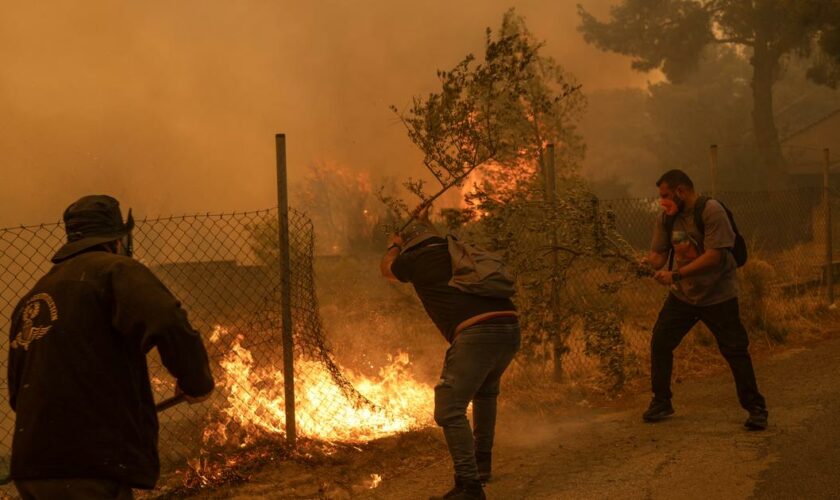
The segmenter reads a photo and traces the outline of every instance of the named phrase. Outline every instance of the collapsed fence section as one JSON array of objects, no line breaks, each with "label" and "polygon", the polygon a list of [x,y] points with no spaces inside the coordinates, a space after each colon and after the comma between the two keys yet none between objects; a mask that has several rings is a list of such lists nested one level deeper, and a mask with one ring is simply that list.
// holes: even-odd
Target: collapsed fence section
[{"label": "collapsed fence section", "polygon": [[[218,388],[207,402],[193,405],[181,404],[160,414],[160,453],[164,472],[182,467],[208,449],[238,449],[264,438],[276,440],[285,436],[285,414],[282,330],[283,326],[277,209],[256,212],[159,218],[138,221],[135,230],[135,258],[150,268],[184,305],[193,326],[200,332],[207,347]],[[330,440],[363,439],[385,431],[393,421],[358,391],[334,362],[323,332],[314,285],[312,223],[304,214],[289,210],[289,236],[290,296],[294,344],[297,423],[300,436]],[[62,224],[47,224],[38,226],[0,229],[0,330],[9,332],[11,313],[17,303],[51,267],[50,257],[66,241]],[[173,395],[175,383],[162,366],[155,350],[149,354],[150,373],[156,401]],[[0,459],[8,464],[15,416],[7,404],[0,405]],[[3,354],[0,371],[6,372],[7,357]],[[8,336],[4,336],[1,349],[8,351]],[[6,376],[0,383],[7,394]]]}]

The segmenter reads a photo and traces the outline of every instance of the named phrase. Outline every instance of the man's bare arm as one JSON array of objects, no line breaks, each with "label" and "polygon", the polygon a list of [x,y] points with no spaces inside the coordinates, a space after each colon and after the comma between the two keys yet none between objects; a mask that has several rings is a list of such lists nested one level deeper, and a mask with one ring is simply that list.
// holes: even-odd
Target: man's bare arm
[{"label": "man's bare arm", "polygon": [[654,270],[658,270],[665,266],[667,262],[668,258],[668,253],[662,254],[654,251],[650,251],[642,260],[642,264],[650,266]]},{"label": "man's bare arm", "polygon": [[401,250],[401,246],[403,243],[403,239],[398,235],[392,235],[389,239],[389,247],[382,259],[380,265],[380,269],[382,276],[393,281],[399,281],[393,273],[391,268],[393,263],[399,255]]},{"label": "man's bare arm", "polygon": [[389,279],[393,281],[397,281],[396,276],[392,273],[391,267],[393,263],[399,255],[399,247],[393,247],[386,251],[386,252],[382,259],[380,264],[380,268],[382,276]]},{"label": "man's bare arm", "polygon": [[693,261],[679,269],[680,273],[684,277],[686,277],[698,275],[710,270],[719,265],[723,256],[724,249],[706,249],[703,254]]},{"label": "man's bare arm", "polygon": [[[702,274],[720,264],[724,250],[720,249],[706,249],[703,254],[693,261],[679,269],[680,276],[683,278]],[[655,274],[654,279],[664,285],[672,285],[674,282],[673,278],[674,272],[666,270],[660,270]]]}]

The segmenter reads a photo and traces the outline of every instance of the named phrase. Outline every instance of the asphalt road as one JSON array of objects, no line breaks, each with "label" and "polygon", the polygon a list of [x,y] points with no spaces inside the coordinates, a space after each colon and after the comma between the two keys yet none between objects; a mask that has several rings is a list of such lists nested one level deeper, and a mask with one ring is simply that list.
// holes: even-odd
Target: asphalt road
[{"label": "asphalt road", "polygon": [[[630,398],[618,408],[604,409],[576,408],[549,418],[505,413],[500,415],[493,480],[485,489],[489,499],[605,498],[654,499],[666,498],[729,499],[840,498],[840,338],[768,356],[755,366],[760,387],[768,402],[771,426],[764,432],[748,432],[741,426],[747,415],[738,405],[731,376],[726,373],[674,385],[676,415],[668,421],[647,425],[640,420],[649,398],[646,394]],[[376,499],[417,499],[446,491],[452,482],[449,464],[446,460],[424,470],[385,479],[370,495]]]}]

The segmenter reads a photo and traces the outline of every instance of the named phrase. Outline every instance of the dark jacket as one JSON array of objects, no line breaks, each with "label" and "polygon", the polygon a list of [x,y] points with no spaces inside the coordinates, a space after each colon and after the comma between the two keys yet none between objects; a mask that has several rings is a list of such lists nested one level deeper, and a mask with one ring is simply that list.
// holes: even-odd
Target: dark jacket
[{"label": "dark jacket", "polygon": [[133,259],[102,251],[82,253],[56,264],[19,303],[12,315],[8,372],[9,401],[16,414],[10,473],[13,479],[82,478],[108,478],[141,488],[153,488],[160,474],[157,447],[158,425],[145,354],[156,346],[163,362],[186,394],[199,397],[211,391],[214,384],[202,340],[190,325],[180,304],[160,281],[145,266]]},{"label": "dark jacket", "polygon": [[465,320],[484,313],[517,310],[510,299],[485,297],[467,293],[448,284],[452,277],[452,263],[446,240],[436,236],[400,254],[391,265],[391,271],[399,281],[412,283],[427,313],[449,343],[454,341],[456,327]]}]

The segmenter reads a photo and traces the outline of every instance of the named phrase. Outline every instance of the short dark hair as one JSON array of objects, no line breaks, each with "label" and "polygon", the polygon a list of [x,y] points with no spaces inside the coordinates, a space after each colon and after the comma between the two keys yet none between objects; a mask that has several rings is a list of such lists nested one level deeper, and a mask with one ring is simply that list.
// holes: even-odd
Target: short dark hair
[{"label": "short dark hair", "polygon": [[694,189],[693,181],[690,178],[684,171],[677,169],[672,169],[663,174],[656,183],[657,188],[663,183],[666,183],[670,188],[675,189],[678,187],[682,186]]}]

